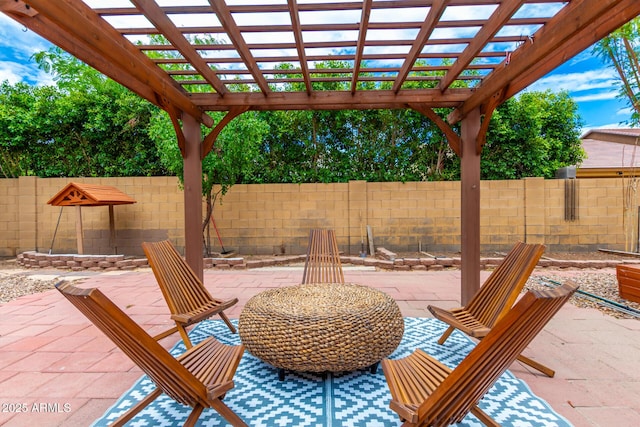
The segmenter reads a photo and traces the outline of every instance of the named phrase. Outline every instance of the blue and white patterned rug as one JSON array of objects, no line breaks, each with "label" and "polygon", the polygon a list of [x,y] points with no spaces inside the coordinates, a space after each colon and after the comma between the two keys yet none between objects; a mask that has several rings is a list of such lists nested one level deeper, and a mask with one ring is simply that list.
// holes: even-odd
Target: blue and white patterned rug
[{"label": "blue and white patterned rug", "polygon": [[[390,395],[381,368],[375,375],[366,370],[340,374],[329,374],[324,377],[320,374],[287,372],[285,382],[278,381],[278,371],[246,352],[234,377],[235,388],[227,393],[224,402],[250,426],[261,427],[318,427],[322,426],[361,427],[400,426],[398,415],[389,409]],[[531,427],[572,426],[567,420],[558,414],[543,400],[534,395],[526,384],[507,371],[480,403],[479,407],[503,426]],[[474,343],[462,333],[455,331],[442,347],[436,342],[445,329],[445,324],[435,319],[405,318],[405,330],[402,342],[390,358],[406,357],[416,348],[420,348],[453,369],[473,347]],[[162,395],[130,421],[131,426],[182,426],[192,409],[181,405],[164,395]],[[155,388],[153,384],[145,375],[111,407],[93,426],[106,426]],[[211,335],[228,344],[239,344],[238,334],[232,334],[223,321],[202,321],[190,334],[194,344]],[[197,424],[203,426],[225,426],[229,425],[213,410],[205,409]],[[459,426],[484,426],[473,415],[469,414]],[[184,352],[185,346],[180,342],[171,350],[174,355]]]}]

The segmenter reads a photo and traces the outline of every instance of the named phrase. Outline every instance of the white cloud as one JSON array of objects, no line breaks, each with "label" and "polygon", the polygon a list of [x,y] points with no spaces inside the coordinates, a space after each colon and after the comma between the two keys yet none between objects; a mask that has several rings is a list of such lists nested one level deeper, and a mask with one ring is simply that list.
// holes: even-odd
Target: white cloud
[{"label": "white cloud", "polygon": [[592,59],[594,57],[591,53],[591,48],[586,49],[586,50],[570,59],[566,64],[570,65],[571,66],[579,66],[579,64],[584,63]]},{"label": "white cloud", "polygon": [[9,61],[0,61],[0,82],[7,81],[12,85],[21,82],[38,85],[49,85],[54,83],[51,75],[40,70],[32,63],[21,63]]},{"label": "white cloud", "polygon": [[475,6],[448,6],[443,14],[441,18],[442,21],[455,20],[488,19],[497,8],[497,5],[477,5]]},{"label": "white cloud", "polygon": [[605,92],[601,93],[595,93],[587,94],[579,96],[573,96],[573,98],[576,102],[580,103],[597,101],[612,100],[617,98],[617,92]]},{"label": "white cloud", "polygon": [[27,67],[21,64],[15,62],[5,61],[0,61],[0,82],[8,81],[12,85],[21,82],[23,79],[24,72],[27,71]]},{"label": "white cloud", "polygon": [[632,107],[628,106],[626,107],[617,109],[615,113],[618,116],[623,116],[626,120],[630,118],[635,111]]},{"label": "white cloud", "polygon": [[537,91],[544,91],[548,89],[555,91],[565,90],[575,95],[577,93],[604,89],[609,93],[614,93],[613,98],[617,92],[616,86],[616,74],[611,70],[603,68],[595,70],[588,70],[580,72],[547,75],[530,86],[528,90]]},{"label": "white cloud", "polygon": [[513,17],[517,18],[547,17],[555,15],[565,4],[560,2],[555,4],[551,3],[547,4],[523,4]]},{"label": "white cloud", "polygon": [[50,84],[52,80],[50,75],[39,70],[31,57],[34,53],[48,49],[51,44],[30,30],[27,30],[18,23],[7,16],[0,13],[0,81],[7,81],[11,84],[22,82],[26,82],[32,84],[45,85]]},{"label": "white cloud", "polygon": [[413,7],[411,8],[403,8],[395,9],[391,8],[387,9],[372,9],[370,16],[370,22],[374,23],[377,22],[423,22],[429,11],[429,7]]},{"label": "white cloud", "polygon": [[26,60],[34,53],[47,49],[51,44],[32,31],[27,29],[17,22],[0,12],[0,59],[3,59],[4,53],[6,49],[11,49],[20,54],[20,59]]}]

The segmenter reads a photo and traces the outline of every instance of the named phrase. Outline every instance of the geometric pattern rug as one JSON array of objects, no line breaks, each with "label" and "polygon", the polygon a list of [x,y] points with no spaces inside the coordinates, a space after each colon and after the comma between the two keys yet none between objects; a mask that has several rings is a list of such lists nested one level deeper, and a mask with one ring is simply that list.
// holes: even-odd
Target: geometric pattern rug
[{"label": "geometric pattern rug", "polygon": [[[352,372],[323,374],[286,372],[285,381],[279,381],[277,369],[245,352],[234,378],[235,387],[225,395],[224,402],[250,426],[263,427],[373,427],[400,426],[400,419],[389,407],[391,397],[381,368],[374,375],[367,369]],[[526,384],[507,371],[481,401],[479,407],[503,426],[524,427],[563,427],[571,425],[566,419],[554,412],[548,403],[533,394]],[[442,346],[436,342],[446,328],[445,324],[433,318],[405,318],[405,329],[402,341],[390,358],[402,358],[420,348],[451,368],[455,367],[476,344],[465,335],[456,330]],[[132,419],[128,426],[182,426],[192,409],[179,404],[163,394]],[[156,388],[147,376],[142,376],[93,426],[106,426]],[[239,344],[239,334],[232,334],[222,320],[207,320],[197,325],[190,333],[194,344],[212,335],[225,344]],[[198,421],[199,426],[228,426],[227,422],[213,410],[205,409]],[[475,416],[469,414],[459,426],[483,426]],[[180,341],[170,352],[177,356],[186,350]]]}]

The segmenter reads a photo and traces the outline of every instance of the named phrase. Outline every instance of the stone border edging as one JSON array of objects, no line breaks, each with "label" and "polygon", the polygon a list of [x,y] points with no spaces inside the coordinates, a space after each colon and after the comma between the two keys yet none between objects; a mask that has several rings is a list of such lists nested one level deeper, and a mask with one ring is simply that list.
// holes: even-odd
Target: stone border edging
[{"label": "stone border edging", "polygon": [[147,259],[126,259],[124,255],[89,255],[67,254],[51,254],[41,253],[34,251],[29,251],[17,255],[17,264],[27,268],[53,268],[70,270],[75,271],[105,271],[132,270],[136,268],[148,266]]},{"label": "stone border edging", "polygon": [[[132,270],[143,267],[148,267],[147,258],[127,258],[123,255],[88,255],[66,254],[50,254],[28,251],[17,256],[17,263],[26,268],[52,268],[76,271],[113,271]],[[461,263],[460,258],[450,257],[397,258],[394,254],[387,257],[378,253],[379,257],[341,256],[341,262],[346,265],[367,266],[385,270],[406,271],[438,271],[447,268],[459,268]],[[289,265],[304,262],[307,255],[292,255],[290,256],[275,256],[271,258],[246,260],[242,257],[226,258],[204,258],[204,268],[225,270],[238,269],[248,269]],[[640,260],[559,260],[544,258],[538,262],[537,266],[545,268],[578,269],[593,269],[614,268],[620,264],[640,264]],[[480,263],[481,269],[493,268],[499,264],[503,258],[482,258]]]}]

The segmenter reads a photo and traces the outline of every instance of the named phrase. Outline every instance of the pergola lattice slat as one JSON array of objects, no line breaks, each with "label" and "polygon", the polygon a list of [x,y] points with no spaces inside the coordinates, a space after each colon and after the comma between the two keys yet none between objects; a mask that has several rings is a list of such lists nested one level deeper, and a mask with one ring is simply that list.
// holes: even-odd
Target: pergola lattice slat
[{"label": "pergola lattice slat", "polygon": [[146,0],[131,0],[154,24],[162,33],[178,50],[183,56],[188,61],[193,65],[196,71],[206,79],[207,83],[214,87],[217,92],[223,95],[227,92],[226,88],[215,73],[200,55],[195,48],[174,25],[168,17],[154,1]]},{"label": "pergola lattice slat", "polygon": [[[86,45],[79,56],[106,74],[113,73],[113,63],[118,71],[113,77],[158,105],[173,104],[173,108],[188,113],[211,126],[210,120],[196,114],[197,109],[210,105],[212,110],[226,110],[239,102],[221,103],[222,98],[233,97],[246,98],[232,89],[233,85],[243,84],[255,87],[264,97],[249,109],[273,109],[287,106],[267,99],[283,84],[305,82],[301,86],[309,97],[303,108],[319,108],[312,100],[313,84],[344,81],[353,95],[362,90],[358,82],[368,82],[365,97],[352,100],[351,108],[363,108],[357,104],[397,109],[406,91],[419,92],[427,99],[433,99],[429,89],[405,89],[404,82],[436,80],[439,89],[457,91],[452,85],[456,81],[468,81],[482,92],[484,81],[494,74],[507,54],[516,59],[517,52],[533,34],[498,34],[505,27],[539,28],[538,32],[546,28],[555,16],[570,7],[587,16],[597,2],[593,0],[574,0],[563,7],[558,7],[559,2],[550,0],[490,0],[374,1],[333,3],[315,2],[298,3],[294,0],[272,5],[228,4],[222,0],[211,0],[209,5],[160,5],[152,0],[135,0],[132,7],[97,7],[93,9],[78,0],[64,0],[57,6],[47,6],[43,0],[26,2],[69,34],[73,34]],[[341,22],[303,20],[301,14],[359,12],[358,18]],[[210,26],[175,24],[173,18],[210,13],[219,19]],[[212,87],[207,103],[194,104],[186,92],[189,88],[204,83]],[[164,35],[171,44],[164,46],[130,42],[126,38],[134,35],[148,37],[157,34]],[[139,54],[155,50],[172,50],[181,55],[177,58],[143,60]],[[194,45],[188,35],[211,34],[223,41],[221,45]],[[372,31],[413,31],[415,36],[399,39],[374,37]],[[468,30],[475,28],[475,36],[432,37],[435,30]],[[515,13],[524,6],[550,4],[549,12],[529,16]],[[393,79],[392,91],[400,97],[384,106],[377,97]],[[292,62],[299,77],[290,80],[281,77],[277,65]],[[138,16],[147,18],[139,27],[110,24],[119,18]],[[426,10],[424,19],[398,15],[400,19],[380,20],[380,14],[412,13]],[[341,61],[351,65],[335,70],[334,77],[321,77],[317,74],[328,74],[325,62]],[[354,37],[338,37],[323,41],[313,39],[312,33],[354,33]],[[265,14],[260,24],[253,25],[238,19],[238,15]],[[100,62],[86,52],[91,48],[110,53],[108,61]],[[482,16],[461,17],[456,13],[463,7],[475,7]],[[259,50],[290,51],[290,55],[260,56]],[[289,15],[289,21],[270,22],[268,16],[273,13]],[[522,68],[536,77],[542,76],[530,62]],[[256,42],[249,39],[250,34],[265,34],[264,41]],[[62,19],[62,9],[77,17],[67,22]],[[448,65],[424,62],[448,59],[454,60]],[[273,40],[273,33],[290,34],[283,40]],[[459,120],[468,109],[463,108],[452,116]],[[475,95],[482,103],[494,94]],[[191,66],[183,70],[172,70],[172,65]],[[415,76],[421,73],[438,73],[428,78]],[[426,65],[443,67],[441,71],[430,70]],[[504,87],[510,82],[500,78],[498,83]],[[153,89],[153,96],[144,88],[145,84]],[[475,75],[480,68],[486,72]],[[438,51],[428,51],[429,45]],[[328,54],[316,54],[323,49]],[[186,80],[180,76],[196,77]],[[175,94],[174,88],[184,92]],[[395,48],[399,53],[388,53]],[[231,55],[221,55],[225,50]]]},{"label": "pergola lattice slat", "polygon": [[[455,122],[461,119],[470,111],[486,102],[497,92],[509,86],[511,82],[524,74],[528,75],[526,82],[532,83],[549,71],[549,65],[544,65],[545,61],[552,59],[560,60],[557,66],[579,53],[581,47],[587,44],[586,39],[591,41],[588,45],[596,42],[622,25],[640,14],[640,3],[636,0],[603,0],[599,1],[573,0],[556,14],[553,18],[532,37],[530,43],[525,43],[512,53],[508,66],[497,69],[484,80],[482,85],[474,94],[449,116],[449,122]],[[590,25],[595,22],[600,22],[598,26]],[[577,37],[583,37],[582,41]]]}]

